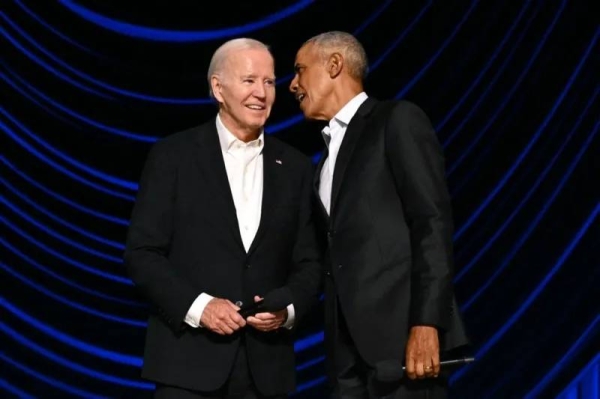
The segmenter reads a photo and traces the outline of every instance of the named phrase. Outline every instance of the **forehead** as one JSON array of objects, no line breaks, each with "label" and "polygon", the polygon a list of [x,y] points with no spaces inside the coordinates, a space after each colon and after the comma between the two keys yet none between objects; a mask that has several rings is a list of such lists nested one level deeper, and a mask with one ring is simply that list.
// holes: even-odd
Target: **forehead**
[{"label": "forehead", "polygon": [[296,63],[307,63],[315,61],[317,58],[318,53],[317,48],[313,43],[309,43],[301,47],[296,56]]},{"label": "forehead", "polygon": [[227,65],[229,69],[241,72],[259,72],[272,74],[274,70],[274,62],[273,58],[268,50],[259,48],[254,48],[250,49],[245,49],[232,52],[229,56]]}]

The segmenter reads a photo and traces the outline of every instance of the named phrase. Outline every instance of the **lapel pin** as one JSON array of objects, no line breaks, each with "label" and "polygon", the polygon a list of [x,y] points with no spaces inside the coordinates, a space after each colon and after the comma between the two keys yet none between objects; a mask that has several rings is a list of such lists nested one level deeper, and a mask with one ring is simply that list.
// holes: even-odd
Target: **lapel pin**
[{"label": "lapel pin", "polygon": [[276,159],[275,162],[280,165],[282,165],[282,161],[280,159]]}]

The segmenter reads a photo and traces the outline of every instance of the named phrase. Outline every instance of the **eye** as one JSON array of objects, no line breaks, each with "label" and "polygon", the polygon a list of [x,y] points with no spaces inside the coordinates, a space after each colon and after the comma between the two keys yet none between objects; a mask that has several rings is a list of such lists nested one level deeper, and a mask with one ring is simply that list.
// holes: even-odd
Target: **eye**
[{"label": "eye", "polygon": [[275,81],[271,79],[267,79],[266,81],[265,79],[265,84],[269,86],[271,86],[275,85]]},{"label": "eye", "polygon": [[250,78],[246,78],[242,81],[245,83],[249,83],[250,84],[254,83],[254,79]]}]

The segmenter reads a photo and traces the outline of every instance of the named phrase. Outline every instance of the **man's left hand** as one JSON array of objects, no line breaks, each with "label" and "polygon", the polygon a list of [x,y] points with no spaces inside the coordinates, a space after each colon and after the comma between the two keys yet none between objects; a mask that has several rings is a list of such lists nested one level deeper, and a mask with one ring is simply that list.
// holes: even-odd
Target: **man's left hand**
[{"label": "man's left hand", "polygon": [[[271,331],[277,330],[284,324],[287,319],[287,308],[279,311],[273,312],[266,312],[258,313],[253,316],[249,316],[246,320],[247,324],[260,331],[266,332]],[[255,302],[262,299],[258,296],[254,297]]]},{"label": "man's left hand", "polygon": [[439,375],[440,367],[438,330],[434,327],[426,326],[413,326],[410,331],[406,349],[406,374],[410,379],[436,377]]}]

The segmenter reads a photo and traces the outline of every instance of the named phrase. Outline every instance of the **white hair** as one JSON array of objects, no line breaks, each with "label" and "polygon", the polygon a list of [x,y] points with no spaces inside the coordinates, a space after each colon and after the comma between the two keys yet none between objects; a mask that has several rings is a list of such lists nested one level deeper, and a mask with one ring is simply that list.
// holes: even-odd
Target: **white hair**
[{"label": "white hair", "polygon": [[228,41],[221,45],[214,53],[210,62],[207,74],[207,78],[209,90],[209,95],[214,98],[214,94],[212,89],[211,80],[211,76],[220,74],[224,71],[224,66],[231,52],[236,51],[250,49],[264,49],[270,52],[269,46],[257,40],[249,38],[237,38]]}]

